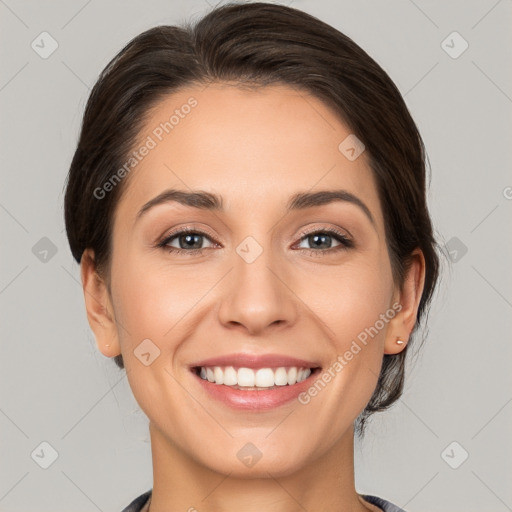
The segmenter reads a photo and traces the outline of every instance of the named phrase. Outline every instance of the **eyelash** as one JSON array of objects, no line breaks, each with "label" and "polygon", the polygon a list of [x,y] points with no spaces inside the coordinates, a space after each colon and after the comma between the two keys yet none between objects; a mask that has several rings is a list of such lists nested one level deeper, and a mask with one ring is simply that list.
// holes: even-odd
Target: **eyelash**
[{"label": "eyelash", "polygon": [[[303,248],[299,250],[305,251],[310,255],[316,256],[320,253],[327,253],[331,254],[342,250],[346,250],[354,247],[354,242],[341,232],[334,229],[318,229],[301,233],[300,240],[301,241],[308,236],[315,234],[326,234],[331,236],[337,240],[341,244],[333,248],[319,250]],[[174,247],[169,247],[167,244],[175,238],[185,234],[194,234],[207,237],[208,238],[215,243],[217,243],[208,233],[194,228],[185,228],[171,233],[158,243],[157,247],[164,249],[169,253],[178,253],[185,254],[188,256],[201,256],[207,248],[195,249],[188,250]]]}]

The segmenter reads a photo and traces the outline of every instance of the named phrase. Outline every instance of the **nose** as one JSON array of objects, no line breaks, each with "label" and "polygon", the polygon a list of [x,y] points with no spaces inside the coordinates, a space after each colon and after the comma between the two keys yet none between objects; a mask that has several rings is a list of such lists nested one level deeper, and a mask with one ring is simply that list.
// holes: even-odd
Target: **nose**
[{"label": "nose", "polygon": [[298,304],[299,300],[290,287],[283,265],[279,266],[271,257],[270,251],[265,251],[253,262],[249,263],[236,253],[234,255],[234,267],[227,278],[218,310],[219,320],[224,326],[231,329],[238,328],[252,335],[260,334],[270,329],[289,327],[296,322],[298,315]]}]

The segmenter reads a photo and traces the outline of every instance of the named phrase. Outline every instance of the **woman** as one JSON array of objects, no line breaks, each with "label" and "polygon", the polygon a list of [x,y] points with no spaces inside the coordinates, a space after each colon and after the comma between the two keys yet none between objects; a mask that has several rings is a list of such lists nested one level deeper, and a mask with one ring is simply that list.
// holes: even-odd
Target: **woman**
[{"label": "woman", "polygon": [[73,256],[80,264],[87,316],[99,350],[125,370],[136,400],[149,419],[153,464],[153,488],[133,501],[124,511],[268,511],[401,511],[384,498],[357,493],[354,486],[353,435],[363,436],[367,417],[394,404],[403,391],[405,354],[431,300],[438,274],[438,256],[425,196],[425,158],[422,140],[397,88],[379,65],[345,35],[304,12],[281,5],[254,3],[219,6],[194,25],[156,27],[137,36],[106,67],[93,89],[85,111],[79,142],[70,168],[65,198],[66,229]]}]

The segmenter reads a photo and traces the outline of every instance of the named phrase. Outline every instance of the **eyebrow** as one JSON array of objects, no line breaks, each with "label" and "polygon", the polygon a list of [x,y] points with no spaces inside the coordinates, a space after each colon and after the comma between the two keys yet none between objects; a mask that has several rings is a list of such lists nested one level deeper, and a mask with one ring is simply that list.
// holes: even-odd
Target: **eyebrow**
[{"label": "eyebrow", "polygon": [[[149,210],[154,207],[161,204],[176,202],[183,205],[199,209],[213,211],[223,211],[223,201],[221,196],[203,191],[196,191],[190,192],[173,189],[168,189],[144,204],[137,214],[136,218],[136,222]],[[375,227],[375,221],[369,209],[363,201],[353,194],[345,190],[326,190],[315,192],[300,192],[293,195],[289,200],[286,206],[287,211],[295,211],[329,204],[337,201],[350,203],[360,208]]]}]

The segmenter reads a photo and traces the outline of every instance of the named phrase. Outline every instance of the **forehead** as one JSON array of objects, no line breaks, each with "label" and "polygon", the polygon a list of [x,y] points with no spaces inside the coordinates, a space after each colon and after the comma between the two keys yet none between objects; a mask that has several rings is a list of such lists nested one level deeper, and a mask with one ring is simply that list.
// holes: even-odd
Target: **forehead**
[{"label": "forehead", "polygon": [[351,135],[351,131],[335,113],[319,99],[305,92],[283,85],[266,86],[255,89],[240,88],[229,84],[209,84],[189,87],[164,98],[151,111],[141,131],[135,150],[148,147],[128,175],[125,192],[117,209],[133,219],[138,207],[168,188],[199,189],[221,195],[226,209],[239,211],[250,204],[270,209],[282,207],[293,193],[318,189],[344,189],[361,197],[370,207],[375,217],[379,219],[377,192],[365,152],[354,160],[349,160],[339,148],[340,144]]}]

